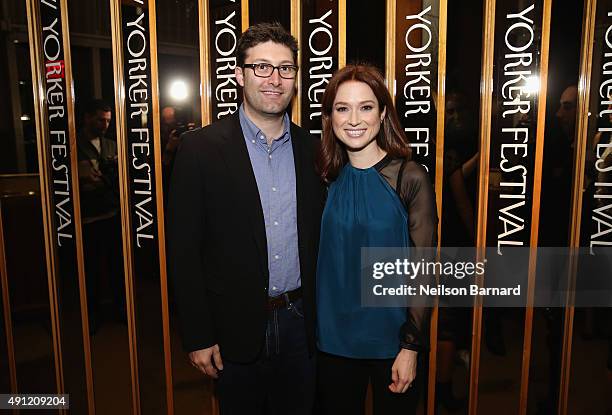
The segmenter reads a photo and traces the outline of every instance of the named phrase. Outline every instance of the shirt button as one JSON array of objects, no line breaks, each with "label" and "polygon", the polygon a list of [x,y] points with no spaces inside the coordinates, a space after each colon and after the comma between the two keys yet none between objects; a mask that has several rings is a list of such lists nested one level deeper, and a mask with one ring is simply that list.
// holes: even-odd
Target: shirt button
[{"label": "shirt button", "polygon": [[280,257],[279,255],[275,255],[274,258],[278,260]]},{"label": "shirt button", "polygon": [[272,159],[272,155],[269,155],[269,159]]},{"label": "shirt button", "polygon": [[276,187],[272,187],[272,191],[275,192],[277,191],[277,188]]},{"label": "shirt button", "polygon": [[266,138],[264,137],[266,136],[262,135],[261,134],[260,139],[264,140]]},{"label": "shirt button", "polygon": [[273,285],[272,290],[276,291],[278,289],[276,288],[278,287],[274,286]]},{"label": "shirt button", "polygon": [[277,221],[275,221],[273,222],[275,226],[278,226],[279,224],[279,222]]},{"label": "shirt button", "polygon": [[255,143],[257,141],[253,140],[252,139],[252,143]]}]

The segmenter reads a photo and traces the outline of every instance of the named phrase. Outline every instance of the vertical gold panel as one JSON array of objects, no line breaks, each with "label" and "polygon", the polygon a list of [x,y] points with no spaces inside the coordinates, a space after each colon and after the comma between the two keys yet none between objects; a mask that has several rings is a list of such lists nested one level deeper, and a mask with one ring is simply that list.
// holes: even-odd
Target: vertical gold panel
[{"label": "vertical gold panel", "polygon": [[346,64],[346,15],[347,17],[346,8],[346,0],[339,0],[338,3],[338,61],[338,67],[339,69],[343,68]]},{"label": "vertical gold panel", "polygon": [[170,335],[168,287],[165,244],[164,209],[162,158],[160,127],[159,82],[157,44],[156,15],[155,0],[148,0],[149,17],[151,85],[153,114],[154,152],[156,201],[157,225],[160,287],[161,297],[161,308],[164,360],[167,414],[172,415],[174,412],[172,369]]},{"label": "vertical gold panel", "polygon": [[[447,0],[440,0],[439,7],[439,23],[438,56],[438,71],[437,94],[436,106],[437,110],[436,157],[436,178],[435,183],[437,211],[438,217],[442,218],[442,196],[443,174],[443,152],[444,148],[446,87],[446,50],[447,28]],[[442,220],[438,222],[438,235],[441,235],[441,226]]]},{"label": "vertical gold panel", "polygon": [[583,16],[582,37],[582,42],[578,88],[577,113],[577,120],[576,124],[577,138],[575,147],[574,170],[572,189],[571,219],[570,226],[570,239],[569,246],[570,250],[569,263],[569,281],[564,320],[564,326],[563,343],[561,357],[561,366],[558,414],[563,415],[567,414],[571,366],[572,342],[574,318],[573,293],[575,286],[575,278],[577,267],[577,260],[575,252],[580,245],[582,205],[582,191],[585,173],[588,132],[588,116],[591,82],[591,74],[593,51],[593,45],[597,0],[585,0]]},{"label": "vertical gold panel", "polygon": [[[117,138],[120,193],[128,329],[133,400],[132,410],[135,414],[148,413],[154,409],[173,413],[173,399],[170,344],[163,210],[163,194],[160,139],[160,119],[155,1],[134,0],[113,2],[112,12],[114,61],[116,72],[115,78],[117,122]],[[139,82],[132,72],[137,72],[139,77],[150,80],[150,90],[145,83],[138,95],[131,92]],[[142,49],[133,50],[134,45],[141,45]],[[142,40],[132,40],[135,33]],[[141,297],[145,293],[147,300]],[[130,94],[126,95],[128,86]]]},{"label": "vertical gold panel", "polygon": [[[480,154],[488,153],[490,168],[486,173],[490,175],[491,185],[488,189],[487,214],[479,213],[479,218],[486,218],[488,224],[478,246],[479,250],[487,245],[498,249],[488,251],[485,260],[490,271],[486,272],[485,285],[492,286],[495,278],[505,281],[516,278],[520,280],[522,299],[511,309],[508,304],[494,303],[488,295],[476,299],[475,320],[481,317],[476,335],[483,331],[486,336],[479,347],[487,346],[488,353],[476,352],[471,365],[479,367],[476,380],[470,385],[488,385],[477,392],[477,406],[480,414],[488,413],[504,399],[506,412],[521,413],[521,392],[526,393],[527,383],[520,389],[523,368],[528,371],[531,342],[531,323],[534,297],[528,298],[535,291],[536,251],[538,231],[544,131],[544,118],[545,102],[540,106],[541,86],[546,81],[547,45],[548,34],[542,34],[542,22],[550,17],[543,14],[545,2],[507,2],[496,4],[493,55],[493,91],[489,149],[480,149]],[[522,142],[525,152],[512,160],[506,156],[505,149],[519,140],[517,130],[524,134]],[[517,387],[495,392],[489,386],[500,379],[512,380]],[[504,316],[513,325],[510,343],[503,342]],[[496,266],[504,262],[514,265],[513,274],[502,277],[504,271]],[[518,94],[510,97],[507,91],[508,85],[519,82]],[[521,225],[509,231],[508,219],[510,215]],[[517,51],[523,52],[527,60],[515,61]],[[521,170],[520,178],[511,173],[512,168]],[[526,104],[520,111],[515,106],[519,101]],[[517,65],[523,65],[516,73],[512,68]],[[521,31],[517,32],[518,25],[524,25]],[[526,21],[518,23],[519,15]],[[487,308],[483,310],[482,301],[486,302]],[[545,51],[541,49],[541,42],[545,43]],[[533,246],[532,250],[520,248],[529,246]],[[483,83],[490,80],[483,76]],[[526,338],[524,330],[527,324]],[[515,78],[519,73],[522,78]]]},{"label": "vertical gold panel", "polygon": [[247,30],[249,26],[249,0],[241,0],[241,16],[242,32],[243,32]]},{"label": "vertical gold panel", "polygon": [[71,50],[69,39],[69,22],[67,0],[61,0],[62,28],[63,35],[66,84],[68,122],[69,126],[69,138],[71,153],[71,169],[73,188],[74,217],[78,276],[80,308],[85,367],[85,381],[87,393],[87,404],[90,415],[95,413],[95,405],[91,353],[87,299],[86,280],[84,265],[83,240],[81,217],[80,194],[79,188],[77,143],[74,106],[75,98],[73,94],[74,89],[73,83]]},{"label": "vertical gold panel", "polygon": [[4,238],[4,231],[2,221],[2,204],[0,199],[0,283],[3,312],[7,355],[9,373],[10,389],[10,393],[17,393],[17,380],[14,347],[10,301],[8,282],[8,275],[6,261]]},{"label": "vertical gold panel", "polygon": [[[435,190],[437,217],[442,218],[442,196],[444,176],[443,172],[445,121],[446,46],[447,28],[447,4],[445,0],[426,5],[419,1],[407,1],[399,3],[395,0],[388,0],[386,4],[386,48],[385,71],[388,89],[392,95],[403,126],[413,150],[413,158],[425,167],[433,183]],[[426,384],[428,401],[425,407],[427,414],[434,414],[437,359],[438,323],[438,305],[433,308],[430,325],[430,349],[427,357],[429,370]],[[427,98],[430,104],[422,114],[416,115],[408,105],[412,94],[408,92],[419,79],[410,78],[417,69],[411,69],[418,65],[422,65],[419,69],[431,75],[434,79],[427,78],[425,86],[429,92],[429,83],[434,84],[434,91]],[[433,27],[424,31],[422,23],[416,24],[410,23],[418,16],[424,23]],[[410,60],[416,57],[428,56],[428,63],[421,59],[419,64]],[[435,137],[435,149],[430,149],[430,130]],[[430,62],[436,62],[437,68],[429,68]],[[437,231],[440,235],[441,219],[438,223]],[[417,46],[419,54],[427,49],[423,55],[415,55]],[[438,258],[441,238],[438,238]],[[434,39],[438,40],[434,43],[430,43]],[[437,25],[433,23],[437,18]]]},{"label": "vertical gold panel", "polygon": [[[494,36],[495,30],[495,0],[486,0],[484,15],[483,45],[481,74],[480,125],[480,142],[479,149],[480,153],[478,185],[478,198],[476,240],[477,256],[476,260],[480,261],[484,256],[486,244],[487,207],[489,179],[489,158],[491,134],[492,95],[493,83]],[[472,337],[470,367],[469,400],[468,414],[477,415],[478,391],[478,381],[480,358],[481,332],[482,326],[482,297],[475,296],[472,324]],[[483,277],[476,277],[476,283],[481,286],[483,282]]]},{"label": "vertical gold panel", "polygon": [[[538,246],[538,237],[543,156],[544,142],[548,72],[549,43],[550,35],[551,5],[552,0],[544,0],[544,7],[542,19],[541,60],[539,75],[540,88],[538,98],[538,104],[535,161],[531,224],[530,245],[533,249]],[[519,410],[522,415],[527,413],[529,379],[529,373],[531,357],[533,322],[533,310],[535,286],[537,257],[535,249],[530,250],[529,262],[527,296],[527,304],[525,318],[524,340],[522,361]]]},{"label": "vertical gold panel", "polygon": [[74,113],[72,91],[72,80],[67,10],[65,1],[51,3],[36,1],[27,2],[29,37],[36,122],[41,199],[50,312],[57,389],[59,393],[69,393],[73,394],[72,409],[78,411],[93,408],[93,389],[85,290],[79,195],[75,185],[78,181]]},{"label": "vertical gold panel", "polygon": [[58,272],[58,267],[53,235],[53,216],[50,189],[51,189],[48,154],[46,150],[48,145],[48,130],[46,122],[47,114],[44,100],[45,96],[43,75],[42,71],[43,55],[40,34],[37,30],[40,26],[40,17],[39,2],[35,0],[28,0],[26,4],[27,8],[28,28],[34,102],[36,131],[38,139],[37,144],[39,168],[40,188],[44,233],[47,274],[50,308],[52,341],[54,353],[55,373],[57,389],[57,393],[64,394],[64,383],[62,365],[62,359],[56,283]]},{"label": "vertical gold panel", "polygon": [[207,125],[211,123],[212,118],[211,114],[210,81],[210,76],[209,72],[210,64],[209,41],[209,0],[198,0],[199,16],[199,41],[200,73],[200,90],[202,118],[202,126]]},{"label": "vertical gold panel", "polygon": [[[300,0],[291,0],[291,7],[290,14],[291,18],[290,29],[291,34],[299,41],[301,38],[301,9],[302,5]],[[302,83],[302,71],[299,71],[296,81],[296,93],[292,105],[292,121],[296,124],[301,125],[301,101],[302,93],[301,89]],[[298,56],[296,64],[302,67],[302,49],[298,48]]]},{"label": "vertical gold panel", "polygon": [[[446,57],[447,35],[447,0],[439,0],[439,7],[438,38],[438,70],[437,87],[436,108],[437,112],[436,129],[436,140],[435,189],[437,212],[438,218],[442,218],[443,188],[444,175],[443,170],[445,123],[446,81]],[[435,392],[437,365],[438,317],[438,304],[433,309],[431,320],[430,333],[430,342],[431,346],[429,359],[428,390],[427,415],[435,415]],[[438,260],[439,260],[441,241],[441,230],[442,220],[440,219],[438,223]]]},{"label": "vertical gold panel", "polygon": [[140,414],[140,406],[137,345],[136,344],[136,335],[133,283],[133,251],[130,234],[132,226],[129,205],[129,184],[126,148],[127,140],[125,128],[126,122],[123,62],[124,58],[123,53],[121,6],[121,0],[110,0],[111,28],[115,95],[116,126],[118,157],[120,203],[125,282],[130,363],[132,403],[132,414]]},{"label": "vertical gold panel", "polygon": [[389,89],[392,98],[395,104],[395,93],[394,89],[395,81],[395,51],[396,5],[396,0],[386,0],[386,42],[385,49],[386,47],[385,60],[385,76],[387,83],[387,88]]}]

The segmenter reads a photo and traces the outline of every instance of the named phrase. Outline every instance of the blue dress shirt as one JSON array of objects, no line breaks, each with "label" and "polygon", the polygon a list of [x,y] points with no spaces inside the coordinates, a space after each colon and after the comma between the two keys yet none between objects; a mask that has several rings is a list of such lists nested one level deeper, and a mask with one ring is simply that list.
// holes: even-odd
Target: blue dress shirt
[{"label": "blue dress shirt", "polygon": [[242,105],[239,110],[239,118],[257,185],[264,217],[266,233],[269,270],[269,294],[273,297],[295,289],[301,286],[298,245],[296,179],[293,151],[291,141],[289,116],[285,113],[284,120],[284,130],[280,137],[276,138],[268,146],[266,136],[247,116]]}]

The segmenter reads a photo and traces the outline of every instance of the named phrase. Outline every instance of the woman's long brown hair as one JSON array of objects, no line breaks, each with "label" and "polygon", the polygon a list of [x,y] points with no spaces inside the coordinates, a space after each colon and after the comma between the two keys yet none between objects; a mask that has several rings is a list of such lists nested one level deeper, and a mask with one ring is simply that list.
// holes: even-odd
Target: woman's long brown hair
[{"label": "woman's long brown hair", "polygon": [[347,152],[343,145],[336,137],[333,131],[331,118],[333,109],[333,104],[339,87],[342,83],[353,80],[365,83],[370,87],[377,99],[380,111],[386,110],[381,130],[376,138],[378,146],[390,156],[395,158],[410,157],[411,151],[407,139],[403,131],[391,97],[384,82],[382,74],[373,66],[364,64],[346,66],[334,74],[325,90],[322,100],[322,141],[320,149],[318,164],[318,171],[324,181],[328,183],[335,180],[347,160]]}]

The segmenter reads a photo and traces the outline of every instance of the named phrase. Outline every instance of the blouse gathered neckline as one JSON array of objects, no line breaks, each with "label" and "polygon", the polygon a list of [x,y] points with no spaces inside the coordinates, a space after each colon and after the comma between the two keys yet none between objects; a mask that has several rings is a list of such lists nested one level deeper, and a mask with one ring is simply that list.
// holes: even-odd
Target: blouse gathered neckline
[{"label": "blouse gathered neckline", "polygon": [[391,161],[391,156],[387,153],[378,161],[373,165],[369,167],[365,168],[360,168],[353,165],[348,160],[347,164],[350,168],[356,171],[364,171],[362,172],[373,170],[379,171]]}]

